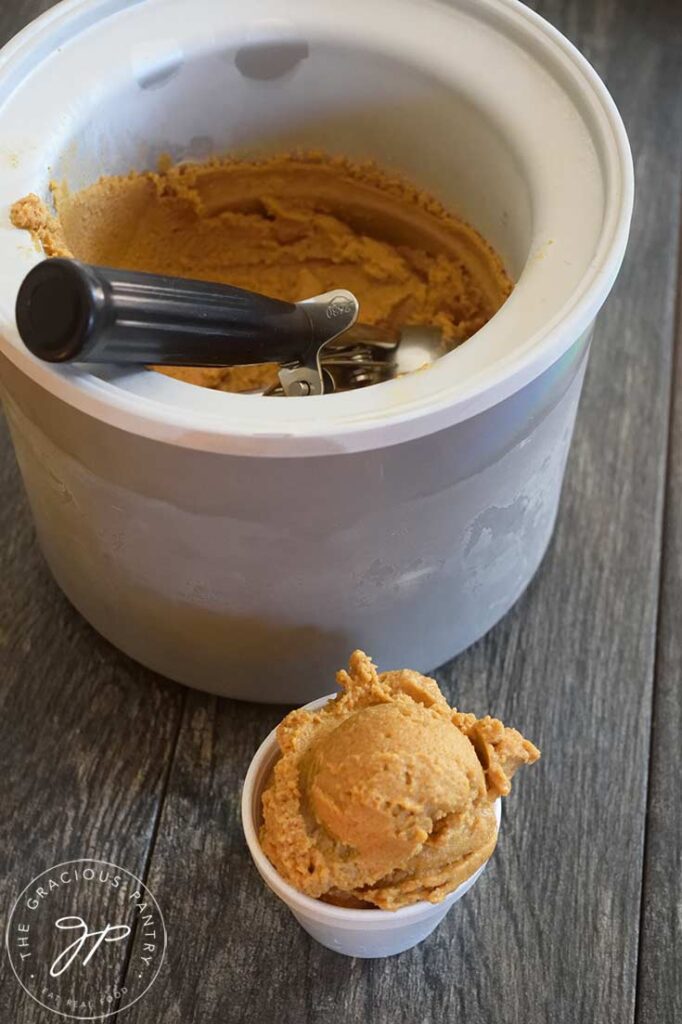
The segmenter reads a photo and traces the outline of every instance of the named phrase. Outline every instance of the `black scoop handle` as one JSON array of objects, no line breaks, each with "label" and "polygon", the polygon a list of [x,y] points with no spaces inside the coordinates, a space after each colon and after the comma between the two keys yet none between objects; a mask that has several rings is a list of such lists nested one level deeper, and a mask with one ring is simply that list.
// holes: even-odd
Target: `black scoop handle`
[{"label": "black scoop handle", "polygon": [[211,366],[228,366],[270,362],[305,362],[313,346],[313,326],[304,308],[228,285],[94,266],[68,259],[49,258],[36,265],[22,282],[16,301],[17,328],[27,348],[39,358],[52,362],[120,363]]}]

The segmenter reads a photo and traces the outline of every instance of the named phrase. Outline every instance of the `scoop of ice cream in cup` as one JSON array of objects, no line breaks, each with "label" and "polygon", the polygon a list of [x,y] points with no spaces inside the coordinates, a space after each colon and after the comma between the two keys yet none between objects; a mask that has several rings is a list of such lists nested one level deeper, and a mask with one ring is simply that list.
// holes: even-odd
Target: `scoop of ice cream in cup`
[{"label": "scoop of ice cream in cup", "polygon": [[537,761],[540,752],[517,731],[492,718],[463,713],[449,706],[435,681],[410,670],[378,673],[368,656],[358,650],[351,656],[349,670],[337,673],[342,693],[325,696],[287,715],[257,750],[246,776],[242,797],[242,819],[247,844],[260,875],[311,936],[324,946],[346,955],[369,958],[394,955],[414,946],[428,936],[451,908],[478,880],[496,845],[500,821],[500,798],[509,794],[511,777],[519,766]]}]

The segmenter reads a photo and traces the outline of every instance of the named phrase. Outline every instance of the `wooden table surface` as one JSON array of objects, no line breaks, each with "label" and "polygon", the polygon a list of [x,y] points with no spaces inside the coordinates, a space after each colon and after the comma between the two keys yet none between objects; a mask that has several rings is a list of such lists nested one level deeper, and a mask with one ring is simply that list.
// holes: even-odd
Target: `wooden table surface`
[{"label": "wooden table surface", "polygon": [[[0,904],[3,916],[25,883],[47,867],[72,858],[95,857],[123,865],[149,882],[165,913],[169,944],[163,971],[147,996],[120,1017],[128,1024],[259,1024],[270,1020],[295,1024],[431,1024],[458,1019],[469,1024],[622,1024],[682,1021],[682,818],[680,797],[682,622],[682,360],[675,357],[682,335],[675,308],[679,291],[680,169],[682,165],[682,19],[678,0],[542,0],[536,8],[578,45],[605,79],[624,117],[633,146],[638,191],[630,246],[622,272],[598,324],[554,540],[538,576],[517,606],[482,642],[434,674],[460,708],[492,712],[523,729],[544,750],[541,765],[526,774],[510,799],[498,850],[481,882],[428,940],[412,951],[382,962],[342,958],[313,943],[263,887],[244,846],[238,812],[240,784],[255,747],[283,713],[281,708],[236,703],[192,692],[152,674],[113,649],[73,611],[48,574],[38,549],[7,432],[0,426]],[[12,1024],[57,1020],[25,996],[1,957],[0,1022]],[[2,0],[0,43],[49,6],[49,0]]]}]

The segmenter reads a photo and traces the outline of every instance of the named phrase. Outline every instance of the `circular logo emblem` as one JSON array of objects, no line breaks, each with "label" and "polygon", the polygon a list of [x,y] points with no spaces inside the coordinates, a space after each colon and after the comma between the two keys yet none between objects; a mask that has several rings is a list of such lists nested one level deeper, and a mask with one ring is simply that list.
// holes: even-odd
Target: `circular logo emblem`
[{"label": "circular logo emblem", "polygon": [[337,295],[332,298],[327,306],[326,313],[327,318],[334,319],[343,316],[351,315],[353,311],[353,305],[347,298],[341,295]]},{"label": "circular logo emblem", "polygon": [[23,988],[39,1005],[64,1017],[79,1020],[97,1020],[109,1017],[131,1006],[147,992],[159,972],[166,949],[166,930],[159,905],[149,889],[133,874],[111,863],[93,859],[80,859],[56,865],[33,879],[16,900],[10,915],[6,932],[7,951],[14,974]]}]

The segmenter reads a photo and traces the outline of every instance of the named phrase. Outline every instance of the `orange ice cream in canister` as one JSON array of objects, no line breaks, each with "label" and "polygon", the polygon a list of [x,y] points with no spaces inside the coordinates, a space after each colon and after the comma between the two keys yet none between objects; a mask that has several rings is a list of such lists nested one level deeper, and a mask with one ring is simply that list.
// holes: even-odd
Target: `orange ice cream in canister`
[{"label": "orange ice cream in canister", "polygon": [[282,877],[301,892],[345,907],[395,909],[422,900],[438,903],[476,871],[492,854],[498,837],[493,802],[509,793],[512,776],[519,766],[537,761],[540,752],[517,731],[492,718],[464,714],[449,706],[435,681],[408,669],[378,674],[370,659],[359,650],[352,655],[348,672],[338,673],[342,694],[319,710],[293,710],[276,731],[281,754],[262,796],[263,821],[260,833],[261,848]]},{"label": "orange ice cream in canister", "polygon": [[[289,153],[253,160],[224,157],[201,163],[164,164],[160,170],[105,177],[74,193],[63,183],[51,184],[54,210],[33,193],[15,202],[11,219],[17,227],[29,230],[48,256],[74,257],[93,264],[231,284],[287,301],[297,301],[341,286],[356,293],[363,323],[393,332],[413,323],[438,327],[451,348],[469,338],[495,314],[513,287],[497,255],[484,239],[427,192],[375,164],[317,153]],[[162,372],[191,383],[226,391],[253,390],[276,382],[275,365],[245,367],[158,367]]]}]

